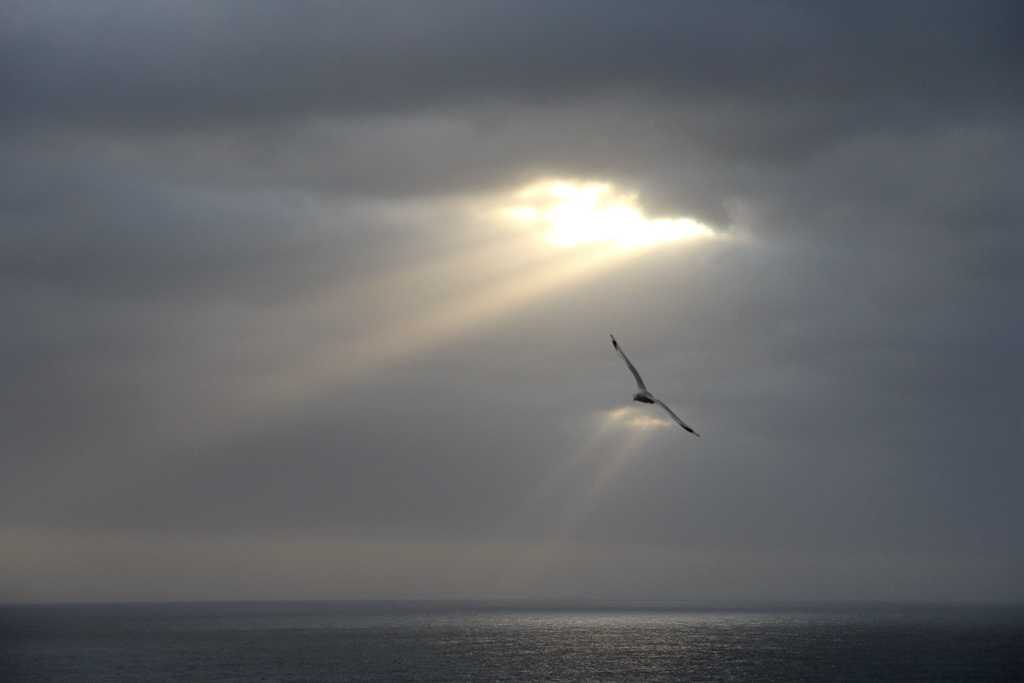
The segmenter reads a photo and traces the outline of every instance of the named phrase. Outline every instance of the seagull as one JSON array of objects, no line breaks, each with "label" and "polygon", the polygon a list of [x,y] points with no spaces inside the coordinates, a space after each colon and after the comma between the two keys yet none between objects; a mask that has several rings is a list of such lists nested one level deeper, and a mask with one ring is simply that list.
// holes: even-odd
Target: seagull
[{"label": "seagull", "polygon": [[624,361],[635,379],[639,391],[633,396],[633,400],[644,403],[651,404],[657,404],[667,412],[682,428],[698,437],[700,436],[695,430],[688,425],[663,402],[652,395],[647,388],[643,380],[635,367],[620,347],[614,335],[610,335],[613,346]]}]

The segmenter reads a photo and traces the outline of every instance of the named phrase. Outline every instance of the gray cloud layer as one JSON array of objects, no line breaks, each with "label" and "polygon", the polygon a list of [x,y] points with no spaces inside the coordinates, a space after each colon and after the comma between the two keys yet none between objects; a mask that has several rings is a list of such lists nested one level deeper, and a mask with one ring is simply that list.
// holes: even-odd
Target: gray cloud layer
[{"label": "gray cloud layer", "polygon": [[[0,294],[8,330],[0,341],[3,415],[0,496],[5,547],[27,558],[0,575],[2,599],[510,594],[693,597],[855,597],[1020,599],[1021,438],[1022,248],[1021,12],[1016,3],[645,3],[409,3],[89,3],[25,2],[0,9],[0,175]],[[732,238],[707,246],[664,250],[548,293],[405,352],[381,355],[397,332],[430,328],[421,318],[526,278],[527,265],[471,256],[502,244],[462,208],[544,173],[606,178],[636,189],[652,210],[699,216]],[[614,329],[658,390],[708,435],[698,443],[659,431],[631,451],[625,429],[594,437],[595,416],[628,400],[629,379],[605,343]],[[143,554],[169,549],[197,558],[176,593]],[[240,552],[257,558],[246,590],[233,583]]]}]

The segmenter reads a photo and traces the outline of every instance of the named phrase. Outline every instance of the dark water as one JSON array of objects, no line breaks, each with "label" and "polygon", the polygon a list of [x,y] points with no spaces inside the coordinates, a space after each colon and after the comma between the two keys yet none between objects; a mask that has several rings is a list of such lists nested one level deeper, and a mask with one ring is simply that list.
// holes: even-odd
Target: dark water
[{"label": "dark water", "polygon": [[266,603],[0,607],[0,681],[112,681],[135,680],[231,681],[404,680],[533,680],[980,681],[1024,680],[1024,608],[967,607],[826,607],[775,609],[577,609],[459,604],[382,603]]}]

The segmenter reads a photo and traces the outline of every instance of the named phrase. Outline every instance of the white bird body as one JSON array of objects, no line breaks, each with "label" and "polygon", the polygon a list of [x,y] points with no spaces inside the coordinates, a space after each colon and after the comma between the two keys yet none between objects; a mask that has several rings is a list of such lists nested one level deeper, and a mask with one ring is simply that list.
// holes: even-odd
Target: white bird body
[{"label": "white bird body", "polygon": [[613,335],[610,335],[614,347],[626,364],[633,376],[636,382],[638,391],[633,396],[634,401],[650,404],[657,404],[669,414],[682,428],[698,437],[700,436],[694,429],[687,424],[663,402],[650,393],[638,371],[621,348]]}]

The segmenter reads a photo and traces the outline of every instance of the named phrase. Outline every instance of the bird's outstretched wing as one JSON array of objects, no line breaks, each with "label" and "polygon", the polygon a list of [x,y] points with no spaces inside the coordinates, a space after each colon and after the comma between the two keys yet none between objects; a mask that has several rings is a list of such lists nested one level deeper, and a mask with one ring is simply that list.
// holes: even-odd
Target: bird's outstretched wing
[{"label": "bird's outstretched wing", "polygon": [[698,437],[700,436],[695,430],[688,425],[677,415],[663,402],[659,399],[655,398],[655,402],[669,414],[682,428]]},{"label": "bird's outstretched wing", "polygon": [[622,350],[614,336],[610,335],[613,345],[615,349],[625,362],[635,379],[639,389],[644,392],[648,391],[640,375],[637,370]]}]

